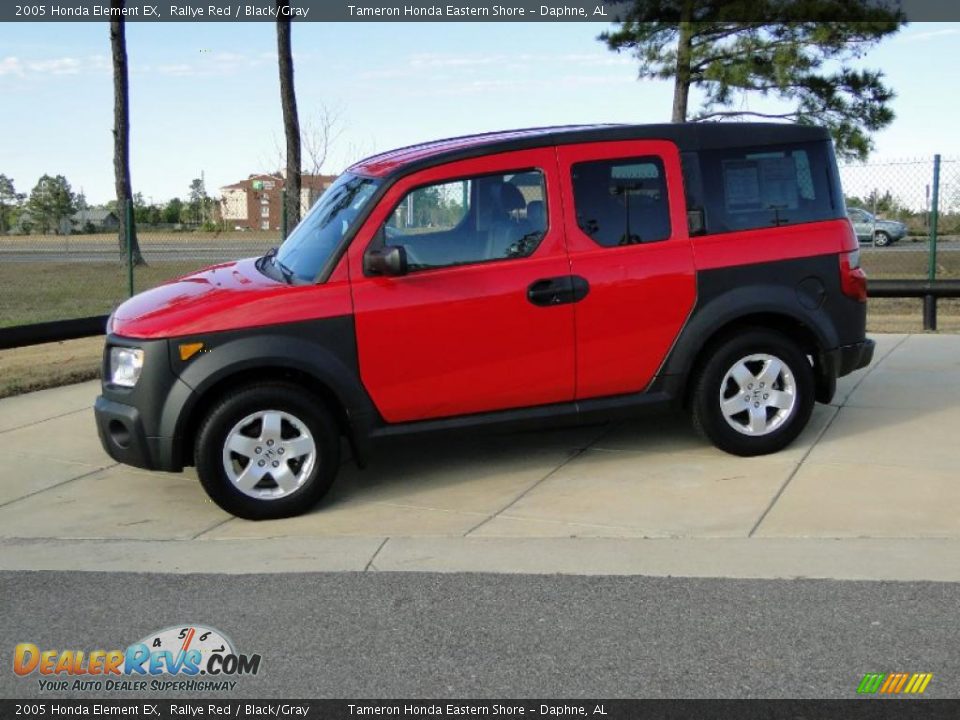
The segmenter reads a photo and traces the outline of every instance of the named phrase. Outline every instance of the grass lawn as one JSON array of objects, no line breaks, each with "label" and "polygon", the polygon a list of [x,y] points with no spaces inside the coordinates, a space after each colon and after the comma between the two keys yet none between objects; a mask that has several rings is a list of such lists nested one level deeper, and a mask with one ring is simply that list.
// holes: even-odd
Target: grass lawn
[{"label": "grass lawn", "polygon": [[[4,262],[0,255],[0,327],[109,313],[127,297],[127,277],[125,268],[118,262],[58,262],[54,260],[33,262]],[[862,264],[870,278],[926,278],[928,259],[925,249],[914,252],[889,251],[882,249],[865,249],[862,253]],[[176,260],[164,258],[150,261],[148,265],[135,268],[135,291],[140,291],[212,263],[201,260]],[[941,252],[938,257],[938,278],[960,278],[960,251]],[[876,301],[876,314],[910,314],[909,305],[898,300]],[[944,304],[943,317],[957,311],[948,304]],[[97,236],[74,236],[74,238],[85,238]]]},{"label": "grass lawn", "polygon": [[[3,262],[0,258],[0,327],[4,327],[63,319],[85,317],[109,313],[128,296],[126,269],[117,263],[101,262]],[[197,269],[198,263],[169,262],[151,262],[147,267],[135,267],[134,291],[142,291],[167,280]]]},{"label": "grass lawn", "polygon": [[[0,327],[109,313],[127,297],[125,268],[114,262],[3,262],[0,256]],[[0,397],[92,378],[98,375],[103,339],[99,337],[0,351]],[[868,303],[868,332],[922,332],[921,300],[917,299],[874,299]],[[871,278],[926,278],[928,260],[925,248],[916,252],[890,252],[883,249],[864,249],[861,262]],[[135,269],[135,290],[140,291],[208,264],[204,261],[156,260]],[[960,332],[960,300],[941,300],[938,305],[939,329],[944,332]],[[938,256],[938,277],[960,278],[960,252],[944,252]],[[246,239],[251,234],[237,233]]]},{"label": "grass lawn", "polygon": [[[928,275],[929,258],[925,244],[914,250],[907,244],[908,251],[877,249],[865,249],[861,251],[861,264],[870,279],[926,279]],[[938,251],[937,260],[937,279],[960,278],[960,250]]]},{"label": "grass lawn", "polygon": [[99,376],[100,363],[104,340],[102,336],[0,351],[0,398],[41,389],[89,380]]},{"label": "grass lawn", "polygon": [[[204,232],[160,230],[156,231],[139,229],[137,236],[141,248],[147,251],[151,248],[164,247],[219,244],[224,245],[236,243],[261,245],[268,248],[280,242],[279,233],[275,231],[242,231]],[[25,235],[0,235],[0,249],[19,248],[61,250],[71,251],[79,248],[95,246],[112,249],[118,247],[118,237],[116,233],[98,233],[100,234],[43,235],[39,234]]]}]

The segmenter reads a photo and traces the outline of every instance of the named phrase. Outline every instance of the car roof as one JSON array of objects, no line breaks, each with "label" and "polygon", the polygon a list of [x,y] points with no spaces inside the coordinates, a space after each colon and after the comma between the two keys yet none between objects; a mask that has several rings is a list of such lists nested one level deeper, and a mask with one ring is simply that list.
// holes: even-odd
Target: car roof
[{"label": "car roof", "polygon": [[741,146],[755,146],[828,140],[830,136],[824,128],[781,123],[708,122],[636,125],[616,124],[575,125],[516,129],[442,139],[400,148],[369,157],[348,168],[348,172],[372,177],[387,178],[447,162],[495,153],[567,144],[625,140],[656,139],[672,141],[683,151],[691,151]]}]

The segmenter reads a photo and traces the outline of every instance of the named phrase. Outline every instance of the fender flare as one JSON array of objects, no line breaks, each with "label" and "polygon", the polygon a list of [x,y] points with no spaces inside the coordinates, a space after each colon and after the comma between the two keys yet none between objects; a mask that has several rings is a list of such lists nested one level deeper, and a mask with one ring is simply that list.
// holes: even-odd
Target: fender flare
[{"label": "fender flare", "polygon": [[691,319],[682,329],[659,374],[669,376],[686,376],[692,370],[696,360],[709,341],[730,324],[753,315],[774,315],[798,322],[811,331],[822,353],[838,346],[838,336],[832,321],[822,305],[815,309],[808,309],[801,304],[795,288],[772,285],[754,285],[749,287],[734,288],[713,297],[704,305],[697,304],[691,314]]},{"label": "fender flare", "polygon": [[176,438],[178,447],[183,439],[184,429],[201,401],[214,386],[237,373],[262,368],[277,368],[294,370],[309,375],[329,390],[344,409],[347,417],[352,441],[365,436],[376,414],[374,406],[360,380],[358,371],[324,345],[288,335],[265,332],[256,336],[233,339],[217,345],[212,352],[203,353],[184,367],[180,374],[177,389],[168,395],[161,416],[161,435]]}]

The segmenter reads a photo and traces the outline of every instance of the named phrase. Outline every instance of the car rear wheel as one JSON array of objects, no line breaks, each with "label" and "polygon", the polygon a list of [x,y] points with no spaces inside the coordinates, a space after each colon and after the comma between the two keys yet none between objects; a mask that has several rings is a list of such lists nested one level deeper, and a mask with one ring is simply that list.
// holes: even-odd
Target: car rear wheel
[{"label": "car rear wheel", "polygon": [[336,424],[319,400],[288,384],[270,383],[245,388],[230,395],[211,410],[201,426],[195,449],[195,462],[200,482],[211,499],[223,509],[239,517],[256,520],[286,517],[301,514],[314,506],[332,485],[339,466],[340,439]]},{"label": "car rear wheel", "polygon": [[763,455],[778,451],[791,443],[807,425],[814,403],[815,387],[812,368],[806,356],[794,342],[779,333],[761,329],[746,330],[727,340],[714,350],[696,378],[691,407],[694,426],[720,449],[739,456]]},{"label": "car rear wheel", "polygon": [[890,236],[886,232],[882,231],[877,231],[874,235],[874,245],[877,247],[884,247],[890,244],[891,240]]}]

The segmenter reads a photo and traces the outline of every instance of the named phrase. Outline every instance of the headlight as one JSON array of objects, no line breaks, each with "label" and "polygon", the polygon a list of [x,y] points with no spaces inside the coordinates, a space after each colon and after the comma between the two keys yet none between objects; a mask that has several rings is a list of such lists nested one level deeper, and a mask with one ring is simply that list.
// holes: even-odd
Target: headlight
[{"label": "headlight", "polygon": [[119,386],[132,387],[136,384],[142,371],[144,354],[142,348],[112,347],[110,351],[110,382]]}]

